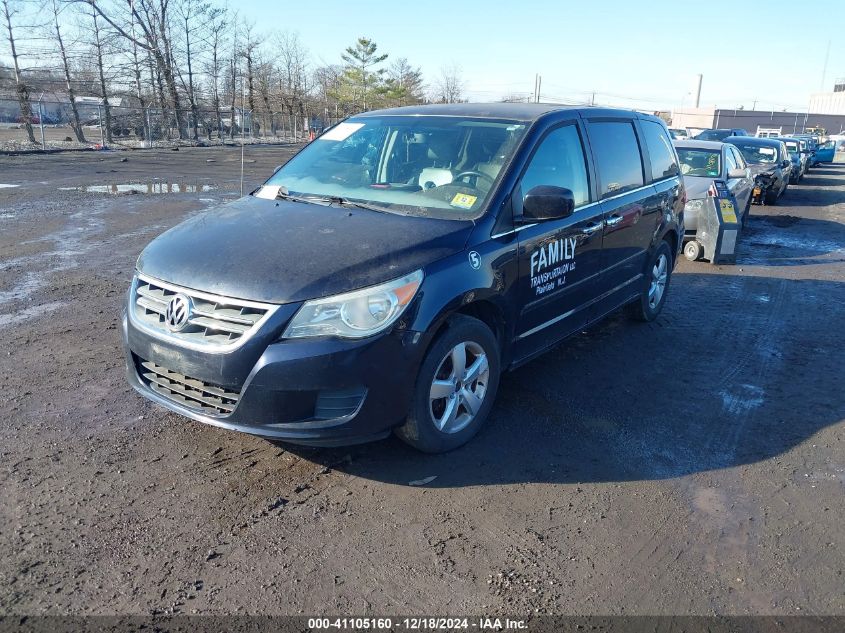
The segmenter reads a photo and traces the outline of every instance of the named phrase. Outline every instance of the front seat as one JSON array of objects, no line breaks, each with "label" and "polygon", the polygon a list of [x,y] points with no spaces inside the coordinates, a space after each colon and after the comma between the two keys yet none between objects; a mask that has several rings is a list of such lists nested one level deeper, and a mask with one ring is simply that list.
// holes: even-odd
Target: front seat
[{"label": "front seat", "polygon": [[427,157],[431,163],[431,166],[423,168],[418,179],[419,186],[426,189],[444,185],[453,182],[454,176],[451,169],[451,162],[452,146],[448,139],[435,137],[434,136],[429,139],[427,153]]}]

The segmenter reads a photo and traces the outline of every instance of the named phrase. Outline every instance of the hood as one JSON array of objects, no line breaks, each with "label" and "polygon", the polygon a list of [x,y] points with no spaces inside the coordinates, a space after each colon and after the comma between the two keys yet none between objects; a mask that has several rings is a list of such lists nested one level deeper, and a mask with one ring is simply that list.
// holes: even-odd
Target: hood
[{"label": "hood", "polygon": [[684,182],[688,199],[698,199],[707,197],[707,191],[715,179],[705,177],[693,176],[684,176]]},{"label": "hood", "polygon": [[403,216],[372,211],[279,200],[265,200],[248,196],[185,221],[153,240],[140,255],[137,265],[139,271],[155,278],[192,289],[243,299],[273,303],[285,303],[327,296],[376,284],[399,277],[462,250],[473,226],[473,222]]},{"label": "hood", "polygon": [[773,164],[753,164],[749,163],[748,166],[751,172],[752,177],[762,174],[773,174],[776,170],[778,166],[777,163]]}]

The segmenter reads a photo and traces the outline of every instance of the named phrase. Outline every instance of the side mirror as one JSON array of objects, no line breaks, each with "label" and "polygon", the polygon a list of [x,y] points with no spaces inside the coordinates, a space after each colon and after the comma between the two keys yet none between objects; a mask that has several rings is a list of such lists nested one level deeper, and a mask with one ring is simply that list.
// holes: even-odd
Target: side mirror
[{"label": "side mirror", "polygon": [[525,194],[523,201],[523,217],[528,220],[535,221],[541,221],[565,218],[572,215],[575,206],[574,195],[570,189],[554,186],[539,185],[534,187]]},{"label": "side mirror", "polygon": [[740,168],[735,168],[729,170],[727,175],[728,179],[741,179],[747,177],[747,170]]},{"label": "side mirror", "polygon": [[781,163],[781,167],[784,168],[788,167],[792,164],[791,161],[792,160],[785,160]]}]

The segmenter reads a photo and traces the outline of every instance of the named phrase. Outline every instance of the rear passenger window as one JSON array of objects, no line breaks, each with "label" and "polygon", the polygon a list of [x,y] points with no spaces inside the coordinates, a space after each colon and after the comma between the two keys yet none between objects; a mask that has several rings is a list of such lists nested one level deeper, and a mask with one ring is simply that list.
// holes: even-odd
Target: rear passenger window
[{"label": "rear passenger window", "polygon": [[590,124],[589,131],[590,140],[599,174],[602,198],[620,194],[626,191],[640,187],[644,185],[642,159],[632,122],[596,122]]},{"label": "rear passenger window", "polygon": [[651,163],[652,179],[655,181],[678,175],[679,169],[673,149],[664,129],[660,124],[651,121],[643,120],[641,124]]},{"label": "rear passenger window", "polygon": [[589,202],[589,188],[583,148],[577,126],[567,125],[555,129],[544,138],[531,160],[521,181],[521,190],[524,197],[534,186],[547,185],[566,188],[572,191],[576,207]]}]

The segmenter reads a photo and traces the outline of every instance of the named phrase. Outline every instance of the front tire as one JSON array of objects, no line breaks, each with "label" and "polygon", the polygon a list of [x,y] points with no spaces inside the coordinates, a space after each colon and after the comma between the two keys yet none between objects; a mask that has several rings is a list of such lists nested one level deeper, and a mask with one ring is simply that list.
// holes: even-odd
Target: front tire
[{"label": "front tire", "polygon": [[420,367],[409,413],[404,425],[396,429],[396,434],[405,442],[423,452],[440,453],[452,450],[464,444],[476,434],[486,421],[496,396],[500,374],[500,357],[499,346],[493,333],[482,321],[465,315],[454,315],[447,321],[447,326],[430,347]]},{"label": "front tire", "polygon": [[667,241],[663,240],[653,253],[647,267],[642,291],[638,299],[626,306],[628,316],[638,321],[647,322],[653,321],[659,314],[665,302],[673,265],[673,258],[672,251]]},{"label": "front tire", "polygon": [[779,197],[778,191],[772,188],[770,188],[765,195],[765,205],[775,205]]}]

